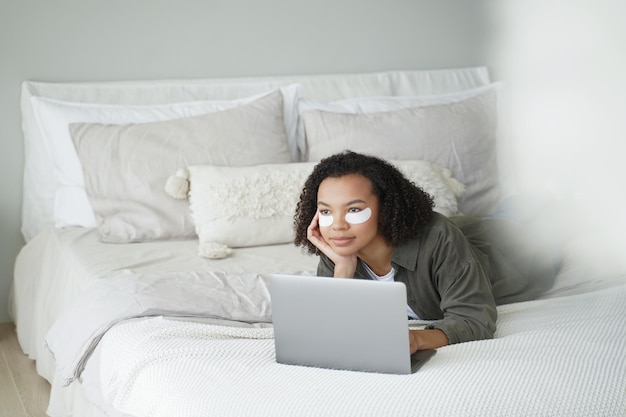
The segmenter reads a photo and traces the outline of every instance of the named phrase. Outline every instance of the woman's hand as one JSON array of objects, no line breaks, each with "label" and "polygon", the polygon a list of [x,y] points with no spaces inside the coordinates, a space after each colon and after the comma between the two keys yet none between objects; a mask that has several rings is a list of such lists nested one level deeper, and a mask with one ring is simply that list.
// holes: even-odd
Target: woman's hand
[{"label": "woman's hand", "polygon": [[412,355],[414,353],[418,350],[429,349],[436,349],[440,347],[448,345],[448,339],[445,333],[438,329],[426,329],[422,330],[409,330],[410,351]]},{"label": "woman's hand", "polygon": [[319,226],[319,212],[316,213],[307,229],[307,239],[332,261],[335,265],[334,272],[334,277],[349,278],[353,278],[357,263],[357,258],[356,254],[345,256],[337,254],[327,242],[322,235]]}]

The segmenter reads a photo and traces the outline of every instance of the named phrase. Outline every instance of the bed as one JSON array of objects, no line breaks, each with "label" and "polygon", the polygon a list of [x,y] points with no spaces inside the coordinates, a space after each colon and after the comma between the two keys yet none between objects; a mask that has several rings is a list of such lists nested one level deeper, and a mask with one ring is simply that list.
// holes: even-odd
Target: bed
[{"label": "bed", "polygon": [[[444,214],[491,215],[512,192],[509,180],[517,175],[505,161],[510,150],[499,122],[503,84],[491,81],[486,67],[261,78],[89,83],[23,82],[22,100],[25,159],[22,231],[27,242],[17,257],[10,306],[21,347],[36,363],[37,371],[52,385],[49,416],[364,416],[626,416],[626,276],[619,248],[616,255],[602,246],[606,233],[577,222],[577,234],[559,233],[563,250],[562,265],[554,286],[538,300],[499,306],[496,338],[443,347],[418,373],[406,377],[280,365],[275,361],[267,276],[272,272],[313,275],[318,261],[292,245],[291,218],[303,180],[319,159],[346,148],[380,155],[390,160],[435,198],[436,210]],[[551,200],[526,211],[526,221],[540,233],[549,224],[573,225],[566,220],[579,217]],[[428,323],[412,321],[407,324],[418,327]]]}]

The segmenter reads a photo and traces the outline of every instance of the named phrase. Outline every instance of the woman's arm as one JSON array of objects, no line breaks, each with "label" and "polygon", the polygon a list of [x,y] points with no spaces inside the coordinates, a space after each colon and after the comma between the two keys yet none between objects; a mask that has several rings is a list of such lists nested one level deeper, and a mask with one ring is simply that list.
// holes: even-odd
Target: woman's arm
[{"label": "woman's arm", "polygon": [[409,305],[422,319],[433,320],[426,330],[438,330],[444,333],[449,344],[492,338],[494,334],[497,314],[489,277],[489,264],[485,256],[470,244],[460,229],[443,217],[424,232],[417,243],[408,244],[397,249],[398,259],[410,259],[407,254],[419,247],[418,259],[423,261],[417,263],[415,270],[398,270],[398,278],[407,284]]}]

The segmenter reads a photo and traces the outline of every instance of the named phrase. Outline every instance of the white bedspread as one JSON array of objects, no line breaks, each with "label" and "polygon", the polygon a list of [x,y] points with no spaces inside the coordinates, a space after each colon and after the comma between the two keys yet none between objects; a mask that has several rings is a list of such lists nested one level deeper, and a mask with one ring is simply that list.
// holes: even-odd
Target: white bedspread
[{"label": "white bedspread", "polygon": [[157,318],[118,324],[103,337],[101,362],[103,391],[106,400],[122,412],[139,416],[337,416],[521,416],[626,416],[626,326],[622,325],[626,314],[626,284],[612,288],[574,296],[501,306],[496,339],[454,345],[443,348],[415,374],[408,376],[385,375],[281,365],[276,363],[270,329],[235,329]]},{"label": "white bedspread", "polygon": [[[95,335],[90,341],[100,340],[100,367],[103,396],[107,403],[123,413],[139,416],[172,416],[187,417],[212,415],[227,416],[448,416],[626,416],[626,327],[623,323],[626,313],[626,282],[611,287],[580,294],[508,305],[499,307],[498,331],[494,340],[479,341],[444,347],[416,374],[409,376],[382,375],[281,365],[276,363],[271,329],[214,326],[210,324],[153,317],[142,320],[119,321],[101,337]],[[253,312],[265,317],[267,310]],[[62,333],[56,338],[68,336]]]}]

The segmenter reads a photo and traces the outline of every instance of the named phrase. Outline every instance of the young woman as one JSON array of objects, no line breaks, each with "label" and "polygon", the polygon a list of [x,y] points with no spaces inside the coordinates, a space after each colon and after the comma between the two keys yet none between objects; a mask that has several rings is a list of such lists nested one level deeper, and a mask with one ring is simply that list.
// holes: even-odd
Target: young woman
[{"label": "young woman", "polygon": [[497,304],[533,299],[551,286],[555,275],[553,259],[547,252],[524,243],[523,226],[506,219],[485,219],[463,216],[448,218],[433,211],[433,199],[389,163],[378,158],[347,151],[321,160],[306,181],[297,206],[294,221],[296,234],[295,244],[306,248],[308,252],[321,256],[316,273],[320,276],[401,281],[407,286],[408,317],[434,321],[424,330],[409,330],[411,351],[436,348],[450,344],[494,337]]}]

